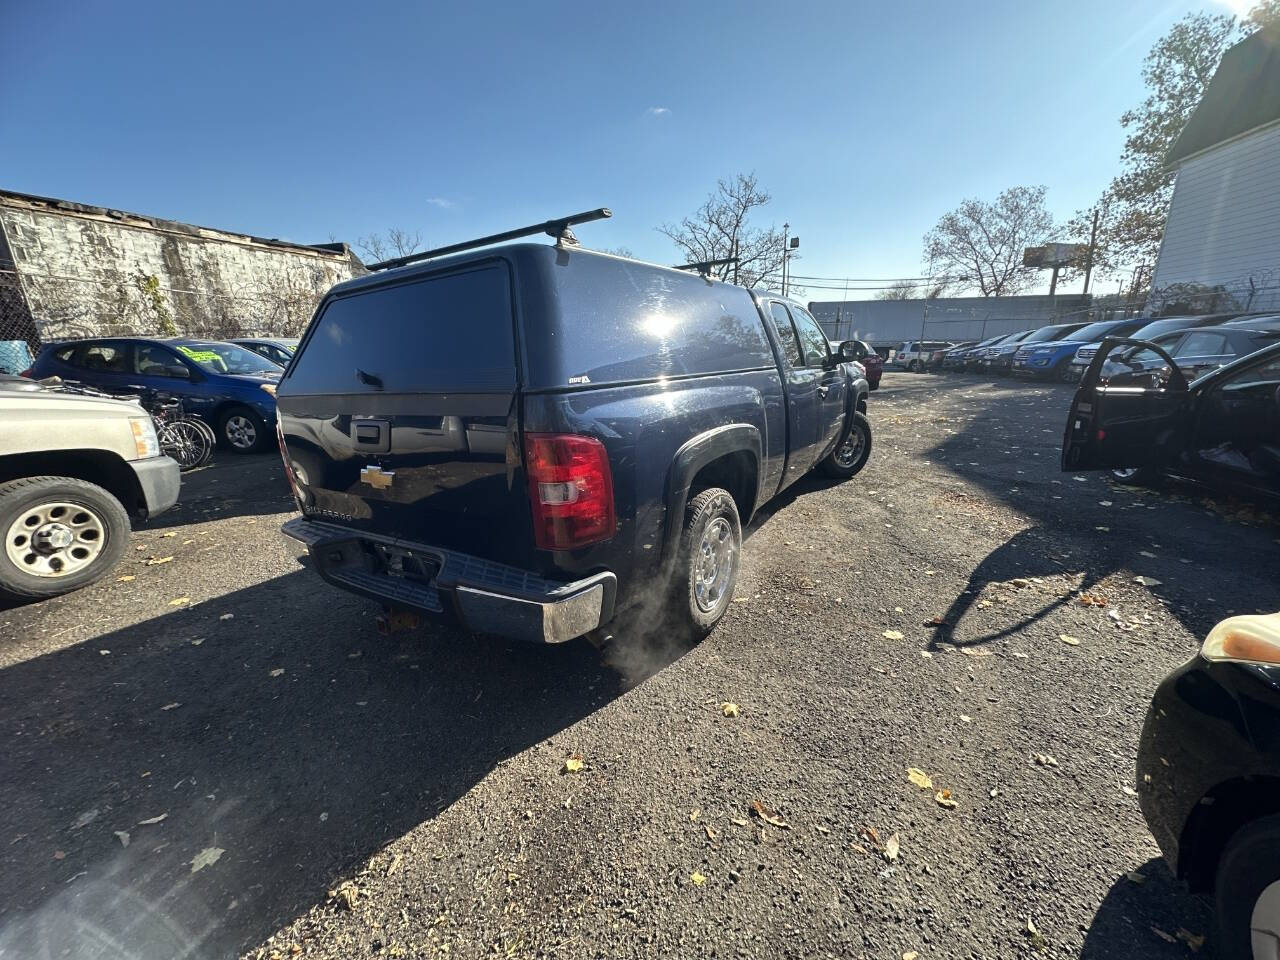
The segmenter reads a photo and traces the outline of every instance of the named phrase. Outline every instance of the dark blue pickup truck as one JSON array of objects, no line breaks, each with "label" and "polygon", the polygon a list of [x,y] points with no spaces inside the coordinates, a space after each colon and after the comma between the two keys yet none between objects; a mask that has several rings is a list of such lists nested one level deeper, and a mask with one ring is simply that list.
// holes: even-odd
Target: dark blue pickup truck
[{"label": "dark blue pickup truck", "polygon": [[547,643],[594,635],[627,609],[644,605],[650,623],[658,610],[672,628],[703,636],[720,619],[731,599],[742,548],[742,530],[759,506],[817,466],[835,477],[853,476],[870,454],[871,434],[865,414],[868,385],[851,351],[829,343],[811,314],[790,300],[690,273],[587,250],[563,240],[554,244],[519,243],[386,270],[337,285],[322,300],[277,391],[281,450],[302,516],[286,523],[283,532],[307,545],[317,572],[333,585],[414,611],[451,612],[472,630]]}]

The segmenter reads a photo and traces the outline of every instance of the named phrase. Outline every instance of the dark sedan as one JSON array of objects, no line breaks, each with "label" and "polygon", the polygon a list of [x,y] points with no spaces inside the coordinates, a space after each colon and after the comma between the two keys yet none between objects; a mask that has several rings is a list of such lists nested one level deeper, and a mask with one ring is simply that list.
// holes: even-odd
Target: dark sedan
[{"label": "dark sedan", "polygon": [[1270,345],[1280,341],[1280,327],[1269,329],[1255,329],[1249,326],[1226,325],[1189,329],[1162,336],[1152,341],[1161,351],[1146,347],[1136,347],[1112,354],[1101,374],[1103,380],[1116,386],[1156,378],[1163,380],[1168,378],[1169,370],[1164,354],[1168,355],[1188,380],[1192,380]]},{"label": "dark sedan", "polygon": [[[1280,495],[1280,343],[1275,343],[1191,382],[1164,349],[1153,344],[1136,344],[1132,340],[1107,339],[1087,370],[1074,397],[1065,430],[1062,449],[1062,470],[1069,472],[1107,469],[1120,479],[1138,480],[1165,472],[1216,485],[1274,497]],[[1131,346],[1150,349],[1161,356],[1169,372],[1166,378],[1147,376],[1145,382],[1105,383],[1101,374],[1111,352]]]},{"label": "dark sedan", "polygon": [[1194,891],[1213,894],[1220,929],[1216,955],[1237,960],[1280,956],[1280,614],[1237,616],[1221,622],[1210,632],[1199,653],[1161,682],[1148,711],[1139,746],[1137,788],[1144,816],[1173,873]]}]

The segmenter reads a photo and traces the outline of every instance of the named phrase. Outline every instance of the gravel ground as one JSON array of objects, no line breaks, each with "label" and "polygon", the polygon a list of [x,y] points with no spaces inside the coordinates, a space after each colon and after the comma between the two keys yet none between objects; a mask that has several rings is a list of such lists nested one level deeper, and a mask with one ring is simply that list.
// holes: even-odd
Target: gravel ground
[{"label": "gravel ground", "polygon": [[[820,957],[1187,957],[1191,947],[1155,933],[1207,935],[1200,957],[1214,955],[1209,909],[1176,888],[1129,794],[1140,723],[1152,689],[1223,615],[1280,607],[1280,527],[1251,508],[1177,489],[1152,492],[1059,473],[1057,460],[1069,389],[890,373],[870,403],[876,445],[866,471],[841,486],[810,479],[769,507],[751,528],[735,603],[715,634],[692,651],[626,631],[603,657],[583,642],[544,650],[475,638],[437,623],[387,639],[375,634],[372,605],[323,586],[276,530],[291,508],[275,457],[231,459],[186,478],[182,507],[136,535],[136,547],[108,581],[68,597],[0,614],[0,956],[207,957]],[[908,768],[927,772],[932,788],[914,786]]]}]

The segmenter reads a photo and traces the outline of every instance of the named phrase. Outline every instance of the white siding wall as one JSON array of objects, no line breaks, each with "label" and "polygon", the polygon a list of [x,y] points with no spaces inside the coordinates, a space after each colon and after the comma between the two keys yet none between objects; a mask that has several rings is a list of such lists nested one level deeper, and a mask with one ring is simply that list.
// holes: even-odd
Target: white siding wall
[{"label": "white siding wall", "polygon": [[1280,124],[1274,124],[1239,139],[1218,146],[1185,161],[1179,169],[1153,285],[1157,291],[1175,283],[1221,284],[1231,292],[1248,296],[1250,276],[1268,301],[1280,287]]}]

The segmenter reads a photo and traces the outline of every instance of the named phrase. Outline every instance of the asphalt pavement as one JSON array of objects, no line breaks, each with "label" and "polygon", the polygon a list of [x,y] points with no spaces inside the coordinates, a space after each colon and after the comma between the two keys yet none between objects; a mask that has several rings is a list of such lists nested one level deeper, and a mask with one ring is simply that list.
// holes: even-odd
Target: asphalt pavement
[{"label": "asphalt pavement", "polygon": [[324,586],[277,530],[293,507],[276,457],[228,458],[185,477],[181,506],[142,530],[112,576],[73,595],[0,613],[0,957],[651,957],[1161,957],[1214,956],[1211,912],[1170,878],[1131,795],[1137,738],[1150,692],[1225,615],[1280,608],[1280,525],[1254,507],[1176,487],[1152,491],[1057,470],[1070,387],[890,373],[869,404],[875,447],[865,472],[841,485],[811,477],[767,507],[749,530],[735,602],[714,635],[692,650],[631,622],[603,655],[582,641],[547,650],[478,637],[437,622],[387,638],[374,631],[375,605]]}]

